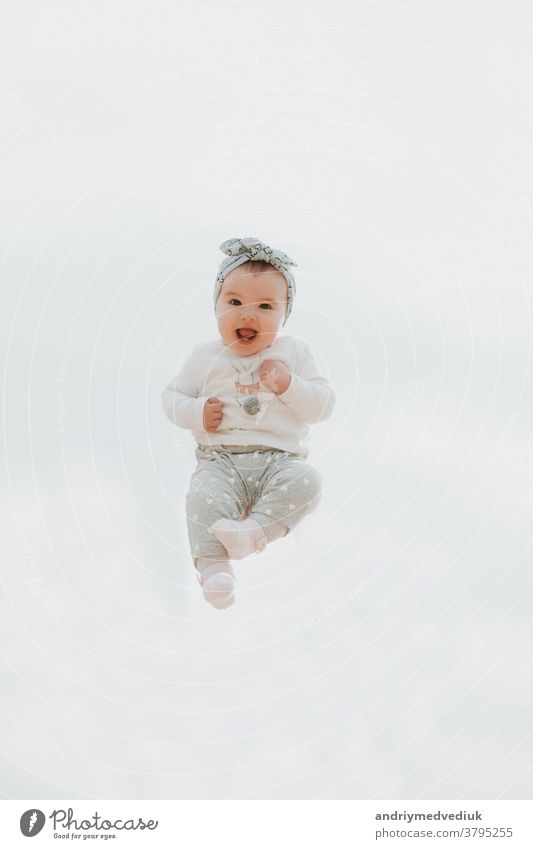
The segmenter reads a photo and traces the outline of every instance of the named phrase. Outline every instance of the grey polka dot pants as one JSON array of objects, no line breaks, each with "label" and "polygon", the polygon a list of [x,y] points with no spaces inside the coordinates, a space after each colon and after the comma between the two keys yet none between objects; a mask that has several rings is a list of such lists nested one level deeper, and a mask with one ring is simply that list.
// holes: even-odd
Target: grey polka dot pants
[{"label": "grey polka dot pants", "polygon": [[210,560],[229,560],[224,545],[208,529],[219,518],[240,520],[251,517],[261,524],[269,542],[287,534],[307,515],[313,511],[320,501],[322,481],[320,473],[297,455],[275,449],[261,448],[237,452],[238,446],[231,446],[231,452],[219,447],[197,446],[195,453],[198,463],[191,477],[190,487],[186,496],[186,513],[190,547],[195,567],[200,570]]}]

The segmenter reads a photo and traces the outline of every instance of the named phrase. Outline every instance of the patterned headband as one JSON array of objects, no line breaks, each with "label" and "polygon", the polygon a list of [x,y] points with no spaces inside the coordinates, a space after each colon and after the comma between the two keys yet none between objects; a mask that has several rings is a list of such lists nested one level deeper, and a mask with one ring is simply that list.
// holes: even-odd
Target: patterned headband
[{"label": "patterned headband", "polygon": [[227,254],[221,264],[215,281],[214,298],[215,307],[219,297],[222,284],[226,276],[233,270],[247,261],[264,261],[269,263],[282,273],[287,283],[288,296],[286,313],[283,324],[287,321],[292,309],[293,300],[296,292],[295,280],[289,266],[298,266],[285,252],[273,248],[255,237],[229,238],[220,245],[220,250]]}]

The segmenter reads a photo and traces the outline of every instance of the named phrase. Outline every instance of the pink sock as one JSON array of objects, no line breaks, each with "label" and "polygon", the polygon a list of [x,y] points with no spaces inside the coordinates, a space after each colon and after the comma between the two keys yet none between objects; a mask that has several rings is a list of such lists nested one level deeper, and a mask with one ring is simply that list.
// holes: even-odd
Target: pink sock
[{"label": "pink sock", "polygon": [[253,553],[262,551],[267,543],[267,538],[261,525],[253,519],[249,518],[241,521],[226,519],[219,519],[209,528],[226,549],[229,558],[233,560],[242,559]]},{"label": "pink sock", "polygon": [[205,566],[202,561],[202,571],[198,575],[198,579],[202,588],[204,599],[218,609],[224,609],[232,605],[235,600],[234,594],[235,582],[233,570],[229,561],[207,561]]}]

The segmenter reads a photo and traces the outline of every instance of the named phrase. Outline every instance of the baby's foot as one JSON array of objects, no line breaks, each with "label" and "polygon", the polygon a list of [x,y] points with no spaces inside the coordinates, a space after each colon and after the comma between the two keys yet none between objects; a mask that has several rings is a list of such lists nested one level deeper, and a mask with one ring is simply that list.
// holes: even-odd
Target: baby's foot
[{"label": "baby's foot", "polygon": [[231,606],[235,600],[234,592],[235,584],[235,580],[232,574],[222,570],[229,565],[223,561],[211,563],[201,574],[198,574],[198,580],[202,588],[204,599],[218,609],[225,609]]},{"label": "baby's foot", "polygon": [[239,521],[227,519],[219,519],[209,528],[225,547],[229,558],[233,560],[242,559],[255,552],[259,553],[264,549],[267,543],[267,538],[261,525],[254,519],[248,518],[243,521]]}]

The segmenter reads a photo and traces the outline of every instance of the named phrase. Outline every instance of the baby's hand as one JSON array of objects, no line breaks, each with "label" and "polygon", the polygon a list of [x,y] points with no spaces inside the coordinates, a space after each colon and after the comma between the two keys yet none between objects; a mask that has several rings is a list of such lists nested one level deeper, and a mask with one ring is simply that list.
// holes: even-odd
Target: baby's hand
[{"label": "baby's hand", "polygon": [[260,370],[260,381],[261,385],[265,385],[278,395],[286,391],[291,381],[291,375],[285,364],[280,361],[272,360],[264,360],[261,365]]},{"label": "baby's hand", "polygon": [[207,431],[212,432],[216,431],[222,419],[222,410],[223,404],[217,397],[209,397],[204,405],[203,418],[204,429]]}]

